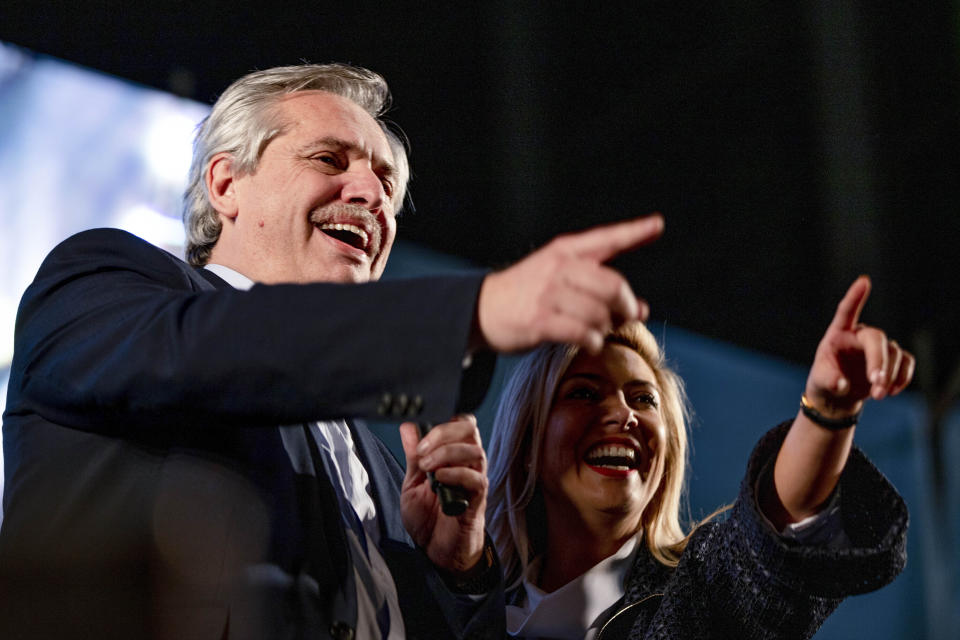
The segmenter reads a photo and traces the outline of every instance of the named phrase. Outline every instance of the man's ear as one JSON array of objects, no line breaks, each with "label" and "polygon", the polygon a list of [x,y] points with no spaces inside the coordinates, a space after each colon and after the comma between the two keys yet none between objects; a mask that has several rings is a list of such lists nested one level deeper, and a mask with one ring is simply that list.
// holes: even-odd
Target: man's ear
[{"label": "man's ear", "polygon": [[231,154],[227,152],[221,152],[212,157],[204,176],[209,197],[212,206],[219,214],[232,219],[238,215],[238,206],[236,197],[234,160]]}]

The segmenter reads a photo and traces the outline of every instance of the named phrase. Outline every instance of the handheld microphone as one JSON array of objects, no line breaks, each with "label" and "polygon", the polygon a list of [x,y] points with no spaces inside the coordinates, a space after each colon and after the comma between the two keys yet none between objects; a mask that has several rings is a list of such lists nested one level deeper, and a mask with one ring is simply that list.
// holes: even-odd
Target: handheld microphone
[{"label": "handheld microphone", "polygon": [[[464,513],[469,503],[466,490],[459,486],[452,486],[441,483],[436,480],[433,472],[427,472],[427,476],[430,481],[432,489],[440,501],[442,511],[445,515],[455,517]],[[419,424],[421,437],[426,435],[434,425],[430,422],[422,421]]]}]

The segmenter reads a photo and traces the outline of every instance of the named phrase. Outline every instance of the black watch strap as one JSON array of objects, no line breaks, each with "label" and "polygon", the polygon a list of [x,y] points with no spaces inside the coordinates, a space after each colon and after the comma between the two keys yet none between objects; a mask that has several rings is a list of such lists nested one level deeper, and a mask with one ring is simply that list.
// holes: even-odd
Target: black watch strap
[{"label": "black watch strap", "polygon": [[474,595],[484,594],[492,590],[498,584],[501,579],[500,567],[492,541],[489,535],[485,535],[484,545],[480,559],[475,566],[465,573],[456,573],[445,571],[440,572],[447,586],[456,593]]}]

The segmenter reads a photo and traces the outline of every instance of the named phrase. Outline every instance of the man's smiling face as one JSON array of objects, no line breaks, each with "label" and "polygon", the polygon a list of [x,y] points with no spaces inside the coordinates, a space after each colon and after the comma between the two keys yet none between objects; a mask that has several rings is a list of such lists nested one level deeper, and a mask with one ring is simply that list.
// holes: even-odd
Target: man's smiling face
[{"label": "man's smiling face", "polygon": [[[218,206],[224,226],[212,260],[233,268],[256,281],[266,283],[290,282],[301,283],[320,281],[354,283],[377,279],[382,273],[397,230],[393,198],[398,178],[391,147],[381,127],[368,113],[348,99],[323,91],[302,91],[285,96],[273,107],[285,129],[267,144],[253,173],[233,177],[231,185],[223,189],[227,206]],[[215,156],[210,169],[216,182],[218,160]],[[220,169],[230,171],[230,157],[226,156]]]}]

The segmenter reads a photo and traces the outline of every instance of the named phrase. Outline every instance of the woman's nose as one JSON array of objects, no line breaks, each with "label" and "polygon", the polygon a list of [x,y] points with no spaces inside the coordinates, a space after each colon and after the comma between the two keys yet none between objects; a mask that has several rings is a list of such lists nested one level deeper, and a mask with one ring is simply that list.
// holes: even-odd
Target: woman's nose
[{"label": "woman's nose", "polygon": [[606,413],[604,418],[605,424],[618,427],[618,430],[629,430],[639,425],[639,419],[635,410],[628,405],[621,393],[610,397],[605,404]]}]

